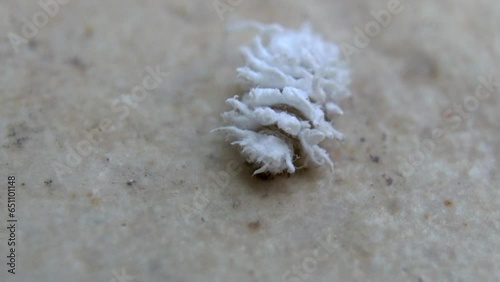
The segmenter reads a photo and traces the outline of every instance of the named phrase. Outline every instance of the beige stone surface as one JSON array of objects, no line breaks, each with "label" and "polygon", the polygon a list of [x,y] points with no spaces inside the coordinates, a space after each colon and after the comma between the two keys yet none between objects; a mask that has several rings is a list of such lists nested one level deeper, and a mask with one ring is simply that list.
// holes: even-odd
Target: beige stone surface
[{"label": "beige stone surface", "polygon": [[[356,26],[362,29],[374,19],[370,12],[387,9],[388,0],[324,1],[227,1],[236,5],[220,19],[212,1],[69,0],[26,42],[19,44],[17,54],[7,35],[11,32],[23,36],[24,17],[31,22],[42,10],[37,1],[0,1],[0,188],[1,226],[7,226],[7,175],[16,175],[17,256],[16,275],[8,274],[6,262],[8,230],[0,227],[0,281],[391,281],[500,281],[499,119],[500,4],[493,0],[401,1],[403,12],[392,15],[389,25],[375,32],[369,43],[350,57],[353,71],[352,97],[341,104],[346,114],[333,122],[347,137],[347,141],[324,143],[337,167],[332,174],[327,166],[269,180],[256,179],[235,148],[208,132],[219,125],[225,99],[239,93],[234,69],[242,63],[236,47],[249,41],[252,32],[229,34],[224,29],[233,21],[243,19],[276,22],[293,29],[307,20],[328,40],[354,45]],[[169,74],[138,103],[130,99],[131,90],[143,83],[149,65]],[[481,85],[482,78],[497,80],[490,93]],[[99,129],[105,122],[113,124],[111,133]],[[461,113],[452,109],[456,103],[468,107]],[[483,97],[477,100],[474,92],[479,85]],[[123,271],[131,277],[120,277]]]}]

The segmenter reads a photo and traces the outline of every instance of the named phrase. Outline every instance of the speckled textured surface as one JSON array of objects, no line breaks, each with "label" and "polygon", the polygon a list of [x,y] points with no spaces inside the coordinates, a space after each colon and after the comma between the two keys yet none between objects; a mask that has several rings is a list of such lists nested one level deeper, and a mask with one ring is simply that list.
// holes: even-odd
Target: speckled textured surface
[{"label": "speckled textured surface", "polygon": [[[96,1],[70,1],[16,53],[7,36],[10,31],[22,35],[23,17],[30,19],[40,8],[36,1],[1,1],[0,6],[0,125],[0,178],[5,188],[8,174],[17,176],[18,260],[16,276],[7,273],[6,261],[8,229],[0,228],[1,281],[118,281],[124,270],[132,281],[496,281],[500,280],[500,204],[498,160],[500,156],[499,95],[500,6],[497,1],[401,1],[403,9],[350,59],[353,69],[352,98],[341,103],[345,114],[333,122],[348,138],[343,143],[331,142],[324,144],[336,166],[333,175],[326,166],[266,181],[251,177],[252,170],[220,136],[207,133],[222,123],[218,115],[227,108],[223,101],[238,92],[234,71],[242,62],[235,48],[249,40],[249,33],[228,36],[223,29],[233,19],[252,19],[296,27],[306,20],[329,40],[353,44],[357,26],[363,29],[374,18],[369,12],[386,9],[388,1],[241,1],[221,21],[211,1]],[[148,76],[147,66],[169,73],[138,103],[126,96]],[[489,95],[473,98],[482,78],[496,80]],[[7,191],[2,187],[0,212],[6,225]],[[466,102],[467,111],[453,110],[454,104]],[[113,131],[99,130],[112,122]],[[77,150],[89,155],[76,157]]]}]

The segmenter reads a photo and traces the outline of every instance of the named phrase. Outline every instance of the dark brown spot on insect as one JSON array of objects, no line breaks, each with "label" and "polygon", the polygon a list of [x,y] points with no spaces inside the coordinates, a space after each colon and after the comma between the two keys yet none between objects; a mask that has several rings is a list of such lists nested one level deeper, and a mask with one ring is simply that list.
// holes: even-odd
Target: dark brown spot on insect
[{"label": "dark brown spot on insect", "polygon": [[[255,176],[260,179],[265,181],[274,179],[274,175],[271,173],[267,172],[263,172],[263,173],[256,174]],[[257,166],[253,165],[251,166],[255,167]]]}]

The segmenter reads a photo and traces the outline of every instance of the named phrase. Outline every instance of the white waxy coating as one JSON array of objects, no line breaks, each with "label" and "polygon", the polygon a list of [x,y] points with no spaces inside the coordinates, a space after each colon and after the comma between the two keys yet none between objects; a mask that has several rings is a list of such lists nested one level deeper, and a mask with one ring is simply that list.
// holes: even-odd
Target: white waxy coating
[{"label": "white waxy coating", "polygon": [[[308,24],[297,30],[288,30],[278,25],[265,25],[251,22],[248,26],[257,28],[260,32],[249,45],[241,48],[242,54],[246,61],[246,66],[237,69],[239,77],[251,85],[250,91],[240,99],[236,96],[226,101],[234,109],[222,114],[223,119],[227,126],[217,129],[226,131],[229,137],[234,140],[232,144],[239,145],[248,162],[256,164],[258,168],[253,174],[266,173],[276,174],[284,172],[293,173],[298,168],[294,163],[294,159],[301,159],[302,167],[306,167],[311,164],[320,165],[327,163],[333,168],[333,164],[327,152],[318,145],[325,139],[342,139],[344,135],[335,129],[329,120],[334,115],[344,113],[336,103],[349,95],[350,72],[341,56],[338,46],[327,42],[312,32]],[[300,155],[296,155],[297,146],[299,147]]]}]

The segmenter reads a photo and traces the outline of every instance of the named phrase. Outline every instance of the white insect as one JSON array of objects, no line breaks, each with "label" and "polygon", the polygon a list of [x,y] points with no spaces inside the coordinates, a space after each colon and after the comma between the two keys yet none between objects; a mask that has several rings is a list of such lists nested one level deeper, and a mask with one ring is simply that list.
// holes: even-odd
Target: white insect
[{"label": "white insect", "polygon": [[333,170],[333,164],[327,152],[318,145],[324,140],[335,138],[341,140],[344,136],[332,126],[331,120],[334,114],[343,114],[337,102],[349,95],[350,71],[346,63],[341,56],[341,52],[338,46],[324,41],[321,37],[313,33],[309,25],[305,23],[299,30],[288,30],[277,24],[268,25],[257,23],[246,23],[260,32],[249,46],[241,47],[241,52],[246,62],[245,66],[237,69],[238,76],[251,85],[251,89],[241,98],[236,96],[225,101],[234,109],[221,114],[226,126],[216,129],[225,131],[228,137],[234,140],[231,144],[239,145],[248,162],[254,164],[257,168],[253,175],[264,173],[273,175],[285,172],[294,173],[297,169],[306,167],[312,164],[321,165],[327,162]]}]

